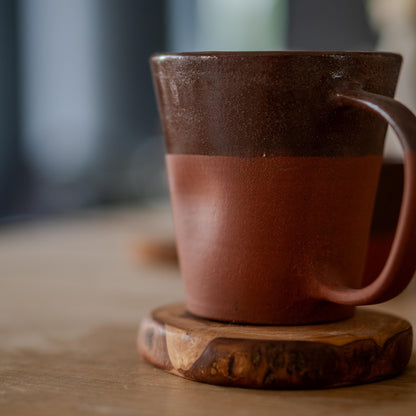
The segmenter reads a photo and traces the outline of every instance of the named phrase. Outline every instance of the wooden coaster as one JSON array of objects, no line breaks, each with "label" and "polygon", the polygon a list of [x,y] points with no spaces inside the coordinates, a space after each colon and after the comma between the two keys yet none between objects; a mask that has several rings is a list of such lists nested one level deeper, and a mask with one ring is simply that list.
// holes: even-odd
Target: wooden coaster
[{"label": "wooden coaster", "polygon": [[394,376],[405,368],[411,356],[412,344],[412,328],[409,322],[395,316],[359,308],[354,317],[344,321],[326,324],[299,326],[259,326],[228,324],[201,319],[188,313],[183,304],[162,307],[153,311],[142,323],[139,333],[138,343],[139,351],[149,362],[169,372],[187,379],[213,384],[255,388],[282,389],[301,389],[324,388],[366,383]]}]

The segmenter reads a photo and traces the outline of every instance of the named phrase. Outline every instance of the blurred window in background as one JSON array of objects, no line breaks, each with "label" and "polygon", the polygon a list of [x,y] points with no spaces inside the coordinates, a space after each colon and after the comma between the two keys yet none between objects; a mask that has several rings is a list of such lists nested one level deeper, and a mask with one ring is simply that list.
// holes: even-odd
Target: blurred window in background
[{"label": "blurred window in background", "polygon": [[375,32],[371,29],[366,11],[366,2],[361,0],[290,0],[289,4],[288,49],[316,50],[345,50],[370,51],[374,49],[377,37]]},{"label": "blurred window in background", "polygon": [[162,163],[162,149],[153,138],[159,133],[155,102],[148,65],[149,54],[165,46],[165,2],[158,0],[146,1],[126,0],[20,0],[21,103],[22,145],[28,165],[36,180],[37,191],[33,209],[56,211],[102,203],[117,203],[160,193],[163,180],[157,165]]},{"label": "blurred window in background", "polygon": [[15,1],[3,1],[0,1],[0,218],[13,212],[13,201],[15,198],[16,190],[20,185],[20,175],[23,168],[20,158],[19,139],[19,122],[18,99],[19,84],[18,79],[18,8]]}]

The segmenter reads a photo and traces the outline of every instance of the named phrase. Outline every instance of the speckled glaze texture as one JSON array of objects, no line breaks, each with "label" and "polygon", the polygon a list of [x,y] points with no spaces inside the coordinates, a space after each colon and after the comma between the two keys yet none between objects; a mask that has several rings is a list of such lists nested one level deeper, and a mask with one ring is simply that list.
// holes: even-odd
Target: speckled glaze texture
[{"label": "speckled glaze texture", "polygon": [[335,54],[283,53],[236,53],[165,55],[153,57],[152,67],[161,110],[167,150],[171,154],[191,154],[245,156],[351,156],[367,154],[379,154],[382,148],[386,125],[381,119],[352,107],[335,107],[331,101],[337,88],[344,84],[353,84],[378,94],[393,96],[401,62],[400,56],[392,54]]},{"label": "speckled glaze texture", "polygon": [[[416,213],[416,119],[405,107],[392,99],[400,68],[401,56],[386,53],[254,52],[212,52],[157,55],[152,58],[152,69],[166,141],[168,172],[181,270],[185,285],[188,310],[201,317],[225,321],[259,324],[305,324],[345,319],[353,314],[354,305],[381,302],[394,296],[406,287],[415,269]],[[405,150],[405,192],[396,236],[390,256],[379,278],[365,288],[360,288],[365,261],[375,195],[382,158],[387,120],[394,128]]]}]

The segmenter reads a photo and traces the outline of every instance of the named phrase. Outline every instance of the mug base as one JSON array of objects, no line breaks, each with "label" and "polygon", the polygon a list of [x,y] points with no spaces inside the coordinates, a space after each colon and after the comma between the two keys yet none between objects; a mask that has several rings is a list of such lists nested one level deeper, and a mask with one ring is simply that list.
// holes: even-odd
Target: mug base
[{"label": "mug base", "polygon": [[190,313],[199,318],[212,320],[227,323],[258,325],[304,325],[328,323],[344,320],[350,318],[354,315],[355,307],[353,306],[337,304],[325,301],[318,301],[310,302],[302,301],[284,310],[277,310],[275,303],[268,305],[267,304],[248,306],[244,308],[233,307],[229,304],[216,304],[214,309],[211,304],[206,305],[202,303],[193,303],[188,300],[186,307]]},{"label": "mug base", "polygon": [[141,324],[138,339],[138,348],[141,355],[154,365],[176,375],[190,380],[219,385],[268,389],[308,389],[327,388],[367,383],[391,377],[403,371],[410,359],[412,348],[412,328],[409,322],[395,316],[359,308],[353,317],[339,322],[316,325],[294,326],[263,326],[228,324],[197,318],[187,312],[184,304],[161,307],[153,311]]}]

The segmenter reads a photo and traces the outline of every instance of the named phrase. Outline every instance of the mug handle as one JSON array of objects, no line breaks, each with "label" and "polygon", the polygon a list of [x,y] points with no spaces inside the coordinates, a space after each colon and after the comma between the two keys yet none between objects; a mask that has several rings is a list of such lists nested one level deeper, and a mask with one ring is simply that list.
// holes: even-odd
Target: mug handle
[{"label": "mug handle", "polygon": [[389,97],[365,91],[360,88],[353,87],[335,91],[334,103],[340,106],[354,106],[374,113],[388,122],[398,137],[404,152],[404,187],[400,212],[394,238],[389,255],[383,269],[377,278],[371,284],[359,289],[347,288],[335,283],[318,282],[318,291],[320,298],[340,304],[349,305],[361,305],[378,303],[386,301],[394,297],[404,290],[412,278],[415,271],[416,259],[416,118],[410,110],[402,104]]}]

